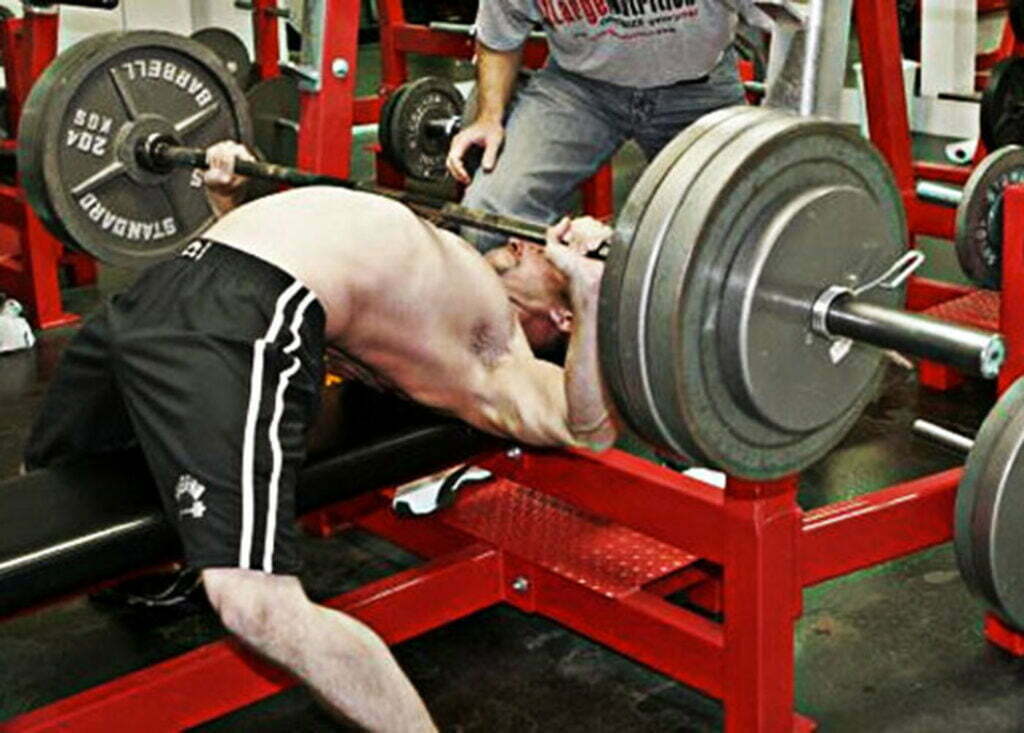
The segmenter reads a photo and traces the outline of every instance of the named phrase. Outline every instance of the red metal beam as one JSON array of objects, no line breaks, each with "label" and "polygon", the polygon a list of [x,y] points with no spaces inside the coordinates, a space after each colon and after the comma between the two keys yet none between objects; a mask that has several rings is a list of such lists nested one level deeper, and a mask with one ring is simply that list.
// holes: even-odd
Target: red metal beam
[{"label": "red metal beam", "polygon": [[920,161],[914,161],[913,166],[913,172],[916,177],[934,181],[963,185],[969,177],[972,171],[972,166],[955,165]]},{"label": "red metal beam", "polygon": [[1021,245],[1024,240],[1024,186],[1018,184],[1009,187],[1005,193],[1003,214],[1002,291],[1000,302],[1000,330],[1006,342],[1008,354],[1000,374],[998,383],[1000,392],[1005,391],[1015,381],[1024,374],[1024,290],[1024,249]]},{"label": "red metal beam", "polygon": [[502,454],[479,462],[496,474],[560,498],[583,510],[626,526],[703,558],[720,563],[723,559],[722,514],[723,494],[721,490],[645,460],[617,450],[597,454],[581,450],[561,451],[525,451],[514,459]]},{"label": "red metal beam", "polygon": [[809,586],[877,564],[898,558],[950,540],[952,536],[953,512],[956,491],[963,469],[955,468],[864,495],[854,499],[829,505],[805,514],[800,549],[802,585]]},{"label": "red metal beam", "polygon": [[[122,730],[179,730],[199,724],[245,706],[297,684],[289,675],[261,660],[232,641],[217,642],[18,717],[3,724],[5,732],[37,731],[67,728],[80,732]],[[501,600],[499,552],[478,544],[446,558],[394,575],[328,601],[325,605],[353,615],[374,628],[391,645],[487,607]]]},{"label": "red metal beam", "polygon": [[[724,641],[720,625],[647,592],[640,591],[618,599],[609,598],[546,570],[535,568],[529,574],[537,613],[550,618],[633,659],[686,684],[700,689],[713,696],[720,697],[722,693]],[[515,603],[517,599],[511,593],[508,601]]]},{"label": "red metal beam", "polygon": [[906,202],[909,228],[915,234],[935,237],[945,239],[953,239],[955,231],[955,225],[956,209],[922,201],[915,196],[911,201]]},{"label": "red metal beam", "polygon": [[968,286],[919,277],[912,277],[909,281],[907,289],[907,308],[914,311],[924,310],[938,304],[973,292],[974,288]]}]

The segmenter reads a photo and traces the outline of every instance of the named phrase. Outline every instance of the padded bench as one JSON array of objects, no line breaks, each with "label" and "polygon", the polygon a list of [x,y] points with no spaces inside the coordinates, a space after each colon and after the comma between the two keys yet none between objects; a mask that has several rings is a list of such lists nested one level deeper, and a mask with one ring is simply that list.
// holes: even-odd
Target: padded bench
[{"label": "padded bench", "polygon": [[[0,617],[52,597],[71,593],[103,581],[180,557],[180,545],[160,506],[159,498],[140,451],[108,455],[104,460],[50,468],[0,482]],[[497,445],[497,441],[454,421],[444,420],[423,411],[400,406],[397,411],[389,398],[380,397],[358,413],[376,415],[372,426],[309,461],[302,474],[297,495],[297,511],[299,515],[368,491],[401,483],[467,459]],[[381,425],[381,414],[395,418],[398,412],[400,425]]]}]

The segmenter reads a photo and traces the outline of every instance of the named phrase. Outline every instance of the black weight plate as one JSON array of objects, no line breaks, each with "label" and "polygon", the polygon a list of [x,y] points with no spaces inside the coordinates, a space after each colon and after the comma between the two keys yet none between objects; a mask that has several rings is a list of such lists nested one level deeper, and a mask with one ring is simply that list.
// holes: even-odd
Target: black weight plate
[{"label": "black weight plate", "polygon": [[1024,58],[1012,57],[1001,61],[992,68],[989,80],[983,93],[980,108],[980,132],[982,140],[988,150],[992,151],[1004,146],[1014,144],[1024,144]]},{"label": "black weight plate", "polygon": [[281,75],[257,83],[246,94],[253,123],[254,141],[266,160],[286,166],[294,166],[297,159],[298,135],[300,112],[300,92],[297,80],[293,77]]},{"label": "black weight plate", "polygon": [[958,490],[955,509],[954,544],[961,574],[969,588],[1015,627],[1024,629],[1024,380],[1019,379],[1000,399],[982,425],[968,458]]},{"label": "black weight plate", "polygon": [[1024,0],[1010,0],[1008,10],[1009,20],[1014,34],[1018,42],[1024,41]]},{"label": "black weight plate", "polygon": [[461,117],[464,101],[460,92],[451,82],[435,77],[423,77],[408,84],[395,103],[389,126],[389,139],[394,162],[406,175],[419,180],[442,180],[446,174],[445,162],[451,137],[427,126],[429,122]]},{"label": "black weight plate", "polygon": [[167,173],[154,173],[137,164],[135,147],[151,134],[163,134],[187,146],[206,147],[223,139],[235,139],[251,146],[251,124],[242,91],[213,53],[200,43],[158,30],[99,34],[89,38],[59,56],[34,85],[23,110],[19,133],[18,165],[29,203],[52,232],[70,246],[80,248],[101,261],[139,267],[175,254],[214,219],[197,171],[179,167]]},{"label": "black weight plate", "polygon": [[397,165],[394,160],[396,156],[391,137],[395,105],[399,97],[406,89],[408,85],[404,83],[391,92],[387,97],[381,107],[378,123],[378,141],[381,147],[381,155],[393,165]]},{"label": "black weight plate", "polygon": [[1003,197],[1006,186],[1024,181],[1024,146],[1010,145],[992,152],[974,169],[963,190],[963,195],[957,210],[955,229],[955,248],[963,272],[980,287],[999,290],[1001,284],[1003,233]]},{"label": "black weight plate", "polygon": [[190,38],[203,44],[213,51],[224,64],[229,72],[243,89],[247,89],[251,83],[253,63],[247,48],[241,38],[227,29],[216,27],[210,27],[195,31]]}]

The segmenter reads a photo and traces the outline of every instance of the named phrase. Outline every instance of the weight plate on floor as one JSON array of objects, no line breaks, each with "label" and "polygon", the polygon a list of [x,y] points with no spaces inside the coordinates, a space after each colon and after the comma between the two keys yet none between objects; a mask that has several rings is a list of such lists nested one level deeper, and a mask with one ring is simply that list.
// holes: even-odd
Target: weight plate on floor
[{"label": "weight plate on floor", "polygon": [[1024,147],[1014,145],[1001,148],[991,153],[975,168],[964,187],[955,222],[955,244],[957,256],[963,272],[974,282],[984,288],[999,289],[1001,281],[1003,235],[1003,199],[1006,186],[1024,181]]},{"label": "weight plate on floor", "polygon": [[1024,144],[1024,58],[1012,57],[998,62],[991,70],[989,80],[983,92],[980,107],[980,132],[982,140],[988,150],[993,151],[1003,146],[1015,144]]},{"label": "weight plate on floor", "polygon": [[242,92],[215,55],[202,44],[173,34],[156,31],[111,32],[90,37],[59,55],[35,84],[24,106],[19,132],[18,165],[29,202],[46,226],[66,244],[86,251],[101,261],[139,267],[175,254],[214,219],[197,170],[179,167],[163,174],[144,169],[136,159],[135,148],[152,134],[166,135],[184,145],[204,148],[223,139],[235,139],[251,146],[251,124]]},{"label": "weight plate on floor", "polygon": [[[840,125],[758,108],[724,119],[684,147],[654,191],[626,254],[625,268],[644,275],[624,278],[616,289],[615,280],[603,282],[599,323],[620,316],[619,338],[631,331],[643,337],[618,341],[620,367],[635,386],[627,391],[608,380],[617,407],[646,440],[687,460],[717,466],[735,475],[764,480],[798,471],[826,453],[843,436],[874,394],[883,367],[879,350],[857,345],[836,365],[828,341],[810,331],[810,305],[826,287],[836,284],[852,287],[880,274],[904,251],[905,219],[899,194],[887,166],[870,145]],[[873,290],[868,299],[891,306],[899,303],[899,292]],[[602,332],[602,361],[612,347]]]},{"label": "weight plate on floor", "polygon": [[211,27],[198,30],[191,35],[192,39],[197,41],[211,49],[224,64],[229,72],[243,89],[248,89],[252,81],[253,62],[245,43],[237,35],[226,29],[217,27]]},{"label": "weight plate on floor", "polygon": [[956,498],[954,533],[954,545],[961,574],[969,588],[1015,627],[1024,628],[1024,380],[1018,380],[999,400],[983,423],[968,457]]},{"label": "weight plate on floor", "polygon": [[423,77],[405,85],[405,89],[396,100],[388,123],[390,150],[394,157],[393,161],[406,175],[419,180],[442,180],[446,174],[445,162],[451,139],[450,129],[436,128],[431,124],[460,119],[465,102],[460,91],[449,81],[434,77]]}]

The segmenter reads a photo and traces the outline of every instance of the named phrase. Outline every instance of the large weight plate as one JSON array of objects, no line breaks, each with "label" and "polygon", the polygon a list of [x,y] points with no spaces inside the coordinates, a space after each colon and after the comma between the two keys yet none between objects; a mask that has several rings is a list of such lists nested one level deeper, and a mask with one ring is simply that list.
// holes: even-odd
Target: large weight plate
[{"label": "large weight plate", "polygon": [[[705,115],[674,138],[648,165],[632,189],[616,221],[615,236],[604,271],[600,297],[603,316],[598,320],[600,353],[603,375],[613,392],[623,400],[619,410],[629,425],[641,435],[659,434],[658,418],[647,409],[649,381],[641,369],[643,349],[639,328],[646,327],[647,284],[653,275],[654,260],[649,254],[656,241],[658,224],[664,223],[657,213],[647,216],[648,212],[659,210],[660,202],[677,198],[686,191],[688,173],[695,175],[707,161],[690,158],[692,168],[675,168],[675,163],[700,139],[711,136],[713,146],[723,144],[737,132],[758,119],[752,107],[732,107]],[[672,180],[667,180],[671,170],[675,172]]]},{"label": "large weight plate", "polygon": [[1001,148],[989,154],[973,171],[963,190],[963,196],[957,210],[955,230],[955,245],[959,262],[964,273],[979,286],[991,289],[1000,289],[1002,268],[1003,224],[1003,197],[1007,186],[1024,181],[1024,147],[1014,145]]},{"label": "large weight plate", "polygon": [[980,107],[980,135],[987,149],[991,151],[1007,145],[1024,144],[1024,58],[1012,57],[1001,61],[992,68],[988,82],[983,92]]},{"label": "large weight plate", "polygon": [[143,169],[136,160],[135,147],[152,134],[166,135],[186,146],[205,147],[228,138],[251,144],[251,124],[242,92],[212,51],[194,41],[162,31],[104,33],[89,38],[60,55],[34,85],[23,109],[19,133],[18,165],[29,203],[51,231],[69,245],[84,250],[103,262],[140,267],[173,255],[214,220],[197,171],[182,167],[161,174]]},{"label": "large weight plate", "polygon": [[464,101],[460,92],[451,82],[435,77],[423,77],[407,84],[396,100],[388,121],[389,151],[393,156],[392,160],[406,175],[419,180],[442,180],[446,174],[445,163],[451,137],[428,127],[429,122],[461,117]]},{"label": "large weight plate", "polygon": [[[809,465],[839,441],[873,395],[882,370],[880,351],[856,345],[838,365],[831,362],[829,341],[810,332],[810,306],[820,292],[833,283],[852,287],[881,273],[904,251],[905,221],[900,198],[887,167],[871,146],[841,126],[769,110],[747,108],[747,112],[726,112],[705,131],[694,130],[651,194],[630,245],[603,281],[600,313],[602,364],[608,366],[609,350],[617,350],[619,375],[607,381],[620,412],[647,441],[691,461],[716,465],[732,474],[759,479],[778,477]],[[882,291],[865,297],[894,306],[901,294]],[[615,329],[602,324],[620,318]]]},{"label": "large weight plate", "polygon": [[216,27],[211,27],[198,30],[191,35],[192,39],[198,41],[212,50],[223,63],[229,72],[243,89],[248,89],[253,79],[253,62],[245,45],[241,38],[227,29]]},{"label": "large weight plate", "polygon": [[401,85],[388,95],[381,107],[378,124],[378,141],[381,147],[381,152],[385,159],[395,164],[397,156],[392,140],[394,109],[397,101],[407,88],[407,85]]},{"label": "large weight plate", "polygon": [[1000,399],[984,422],[968,457],[956,498],[954,533],[954,545],[961,574],[970,589],[1014,626],[1024,629],[1024,380],[1018,380]]}]

